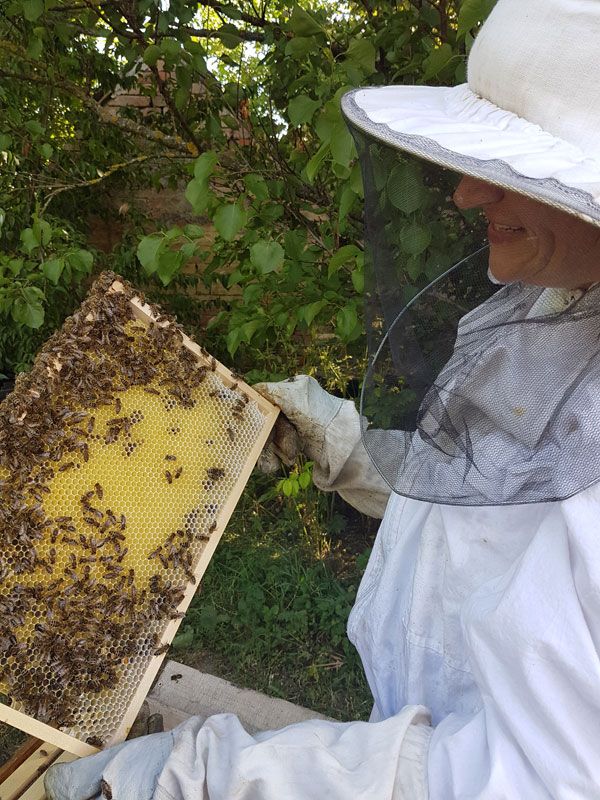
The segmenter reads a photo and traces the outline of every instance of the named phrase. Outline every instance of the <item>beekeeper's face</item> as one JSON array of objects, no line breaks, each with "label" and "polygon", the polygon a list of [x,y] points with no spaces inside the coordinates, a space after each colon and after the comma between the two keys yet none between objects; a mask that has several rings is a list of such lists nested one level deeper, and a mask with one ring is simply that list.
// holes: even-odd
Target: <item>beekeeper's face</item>
[{"label": "beekeeper's face", "polygon": [[508,191],[471,177],[463,177],[454,193],[454,203],[461,209],[481,208],[489,222],[488,233],[490,244],[490,268],[493,276],[503,283],[518,281],[540,286],[568,288],[584,288],[600,280],[600,228],[589,224],[569,214],[513,192]]}]

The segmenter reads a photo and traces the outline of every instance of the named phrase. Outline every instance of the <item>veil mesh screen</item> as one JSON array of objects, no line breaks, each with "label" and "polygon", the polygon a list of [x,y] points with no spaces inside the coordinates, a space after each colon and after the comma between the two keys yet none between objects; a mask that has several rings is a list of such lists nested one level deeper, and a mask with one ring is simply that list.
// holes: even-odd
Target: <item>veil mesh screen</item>
[{"label": "veil mesh screen", "polygon": [[516,283],[500,288],[488,278],[487,223],[478,212],[459,212],[451,198],[460,176],[399,152],[353,129],[362,166],[365,191],[367,294],[370,357],[361,397],[363,439],[370,456],[390,487],[399,494],[444,504],[485,505],[540,502],[565,498],[597,481],[600,476],[600,431],[598,405],[600,382],[600,326],[598,286],[569,299],[568,293]]}]

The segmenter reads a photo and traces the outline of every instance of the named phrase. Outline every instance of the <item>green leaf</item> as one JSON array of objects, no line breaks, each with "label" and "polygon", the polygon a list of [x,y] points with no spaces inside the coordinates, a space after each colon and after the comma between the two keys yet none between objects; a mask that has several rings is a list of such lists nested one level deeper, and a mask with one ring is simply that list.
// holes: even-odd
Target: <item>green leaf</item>
[{"label": "green leaf", "polygon": [[352,271],[351,276],[352,283],[355,290],[358,294],[362,294],[364,291],[365,281],[364,272],[362,268],[358,268]]},{"label": "green leaf", "polygon": [[217,34],[224,46],[229,49],[233,49],[242,43],[243,39],[239,35],[237,28],[231,24],[224,24],[218,29]]},{"label": "green leaf", "polygon": [[463,0],[460,9],[458,19],[458,36],[463,37],[477,25],[485,20],[495,5],[496,0]]},{"label": "green leaf", "polygon": [[213,220],[215,227],[222,238],[228,241],[232,241],[244,226],[247,220],[247,213],[238,202],[221,206],[216,213]]},{"label": "green leaf", "polygon": [[185,236],[195,239],[203,237],[205,232],[203,228],[196,224],[191,223],[184,226],[184,232]]},{"label": "green leaf", "polygon": [[194,178],[200,181],[206,181],[211,176],[218,161],[218,155],[213,151],[206,151],[195,160],[194,167]]},{"label": "green leaf", "polygon": [[179,87],[175,92],[173,97],[176,108],[180,111],[185,108],[189,101],[190,97],[190,89],[183,87]]},{"label": "green leaf", "polygon": [[49,143],[45,143],[40,146],[40,151],[43,157],[48,160],[52,157],[54,151],[52,147]]},{"label": "green leaf", "polygon": [[28,21],[33,22],[37,20],[44,12],[44,4],[43,0],[22,0],[23,15]]},{"label": "green leaf", "polygon": [[320,300],[301,307],[298,311],[298,317],[305,322],[309,328],[315,318],[328,304],[328,300]]},{"label": "green leaf", "polygon": [[244,183],[248,192],[255,196],[258,201],[263,201],[269,198],[269,194],[268,187],[264,179],[260,175],[253,173],[245,175],[244,179]]},{"label": "green leaf", "polygon": [[341,194],[338,215],[338,220],[340,224],[343,223],[354,204],[357,196],[350,186],[345,186]]},{"label": "green leaf", "polygon": [[43,42],[42,37],[32,36],[29,40],[27,50],[27,56],[33,60],[37,60],[41,57],[43,50]]},{"label": "green leaf", "polygon": [[406,272],[412,280],[417,281],[420,277],[423,271],[423,262],[421,258],[417,255],[408,258],[405,265],[406,269]]},{"label": "green leaf", "polygon": [[44,262],[43,267],[43,272],[46,278],[51,281],[55,285],[57,285],[64,268],[65,264],[64,258],[53,258]]},{"label": "green leaf", "polygon": [[317,109],[321,107],[321,101],[311,99],[308,95],[301,95],[292,99],[288,106],[288,116],[292,125],[296,127],[311,121]]},{"label": "green leaf", "polygon": [[256,306],[258,302],[263,296],[264,292],[263,287],[260,283],[251,283],[243,290],[243,299],[245,304],[249,306]]},{"label": "green leaf", "polygon": [[300,6],[295,5],[291,16],[288,23],[288,27],[295,35],[303,37],[316,35],[324,32],[322,27],[317,20]]},{"label": "green leaf", "polygon": [[208,180],[206,179],[200,180],[194,177],[188,184],[185,191],[185,197],[192,207],[196,214],[202,214],[206,209],[210,195]]},{"label": "green leaf", "polygon": [[10,135],[2,133],[4,134],[0,134],[0,152],[7,151],[10,147],[12,143],[12,139]]},{"label": "green leaf", "polygon": [[426,81],[436,76],[456,57],[450,44],[444,42],[440,47],[433,50],[423,63],[425,68],[423,80]]},{"label": "green leaf", "polygon": [[172,279],[180,270],[185,261],[185,256],[183,252],[179,251],[166,250],[160,254],[156,273],[165,287],[170,283]]},{"label": "green leaf", "polygon": [[6,218],[6,213],[4,209],[0,208],[0,231],[1,233],[4,222]]},{"label": "green leaf", "polygon": [[68,262],[72,268],[79,272],[87,274],[91,272],[94,260],[92,253],[83,249],[78,249],[78,250],[68,253],[67,258]]},{"label": "green leaf", "polygon": [[39,246],[39,241],[34,232],[32,228],[27,228],[22,230],[20,234],[20,240],[22,244],[23,248],[29,255],[33,250]]},{"label": "green leaf", "polygon": [[413,256],[417,256],[424,252],[432,241],[432,234],[428,228],[415,222],[400,230],[400,241],[404,252],[409,255]]},{"label": "green leaf", "polygon": [[307,232],[303,229],[293,229],[286,231],[284,237],[284,246],[285,252],[288,258],[294,260],[303,260],[307,243]]},{"label": "green leaf", "polygon": [[237,351],[242,341],[242,331],[239,327],[231,330],[226,336],[226,343],[227,349],[231,357],[233,357]]},{"label": "green leaf", "polygon": [[158,269],[158,261],[161,245],[163,245],[164,237],[160,234],[152,234],[141,239],[138,245],[136,253],[138,260],[147,274],[153,274]]},{"label": "green leaf", "polygon": [[143,59],[146,64],[151,67],[154,67],[161,56],[162,52],[161,48],[157,44],[153,44],[148,46],[145,50],[143,54]]},{"label": "green leaf", "polygon": [[298,478],[298,482],[300,486],[303,490],[306,490],[310,484],[311,478],[310,472],[304,471],[299,474]]},{"label": "green leaf", "polygon": [[[33,287],[28,287],[22,291],[22,296],[16,298],[11,309],[11,314],[14,321],[26,327],[34,329],[40,328],[44,321],[44,309],[39,295],[32,292]],[[41,291],[39,294],[43,297]]]},{"label": "green leaf", "polygon": [[336,317],[336,330],[343,340],[349,340],[352,336],[358,323],[356,308],[354,304],[350,304],[343,307]]},{"label": "green leaf", "polygon": [[50,242],[52,234],[52,229],[49,223],[43,220],[37,220],[32,224],[32,229],[35,237],[39,244],[46,246]]},{"label": "green leaf", "polygon": [[184,257],[188,259],[192,258],[196,253],[196,244],[193,242],[186,242],[181,246],[180,250]]},{"label": "green leaf", "polygon": [[285,50],[285,55],[301,59],[305,56],[314,51],[315,47],[315,41],[309,37],[295,37],[287,42]]},{"label": "green leaf", "polygon": [[362,253],[356,245],[350,244],[341,247],[331,258],[328,265],[328,275],[329,277],[334,274],[345,264],[356,258],[356,257]]},{"label": "green leaf", "polygon": [[365,76],[370,75],[376,71],[375,64],[377,52],[375,47],[370,40],[362,38],[356,38],[351,41],[346,54],[346,59],[353,65],[359,67]]},{"label": "green leaf", "polygon": [[305,172],[308,180],[311,184],[313,182],[325,158],[329,152],[329,143],[324,142],[316,153],[311,158],[308,162],[305,168]]},{"label": "green leaf", "polygon": [[178,59],[181,53],[181,44],[177,39],[169,37],[170,38],[164,38],[161,43],[162,48],[162,52],[164,56],[172,61],[174,61]]},{"label": "green leaf", "polygon": [[427,199],[427,193],[418,166],[413,163],[396,165],[390,173],[386,188],[389,199],[393,206],[408,215],[425,206]]},{"label": "green leaf", "polygon": [[330,143],[330,149],[334,162],[343,166],[348,167],[355,156],[355,147],[353,138],[344,121],[342,119],[339,124],[335,127]]},{"label": "green leaf", "polygon": [[26,121],[23,126],[33,137],[43,135],[45,128],[36,120],[31,119]]},{"label": "green leaf", "polygon": [[266,274],[280,269],[284,261],[284,251],[282,246],[278,242],[261,240],[250,247],[250,260],[254,267],[262,274]]}]

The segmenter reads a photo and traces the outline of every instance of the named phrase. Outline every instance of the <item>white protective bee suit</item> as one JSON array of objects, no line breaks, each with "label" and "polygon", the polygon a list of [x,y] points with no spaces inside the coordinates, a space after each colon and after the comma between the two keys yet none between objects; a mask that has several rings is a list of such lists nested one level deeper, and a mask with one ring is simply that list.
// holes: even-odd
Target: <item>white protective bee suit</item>
[{"label": "white protective bee suit", "polygon": [[[553,374],[587,392],[574,395],[586,412],[555,432],[555,418],[533,418],[532,427],[546,430],[547,474],[560,467],[560,439],[592,430],[581,449],[581,488],[566,499],[493,505],[434,503],[392,493],[363,448],[359,416],[352,402],[333,398],[308,377],[262,387],[296,427],[306,455],[313,461],[316,486],[338,492],[358,509],[383,519],[348,625],[348,634],[360,654],[374,699],[372,721],[342,723],[314,720],[250,736],[233,715],[217,715],[204,722],[193,717],[173,731],[128,742],[89,758],[51,768],[45,779],[50,800],[100,798],[108,786],[114,800],[455,800],[593,800],[600,797],[600,475],[594,473],[594,424],[600,417],[600,378],[588,371],[580,340],[572,341],[579,363],[558,364],[551,347],[536,365],[535,383],[542,394],[551,387]],[[600,226],[600,83],[597,78],[597,50],[600,33],[600,3],[589,0],[499,0],[470,54],[469,84],[461,87],[383,87],[356,93],[345,105],[346,116],[381,142],[548,203]],[[525,320],[547,319],[551,325],[561,313],[587,301],[585,340],[597,357],[600,327],[595,331],[594,301],[600,303],[598,288],[586,294],[547,289],[523,307]],[[515,389],[500,336],[484,352],[489,375],[496,363],[506,365],[505,386]],[[510,473],[510,450],[504,450],[504,470]],[[519,328],[529,337],[531,325]]]}]

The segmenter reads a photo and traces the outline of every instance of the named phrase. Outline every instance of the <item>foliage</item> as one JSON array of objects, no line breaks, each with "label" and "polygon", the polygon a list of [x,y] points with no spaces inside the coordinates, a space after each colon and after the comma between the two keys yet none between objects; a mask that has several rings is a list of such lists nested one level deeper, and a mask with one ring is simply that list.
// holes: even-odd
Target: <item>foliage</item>
[{"label": "foliage", "polygon": [[[239,296],[214,319],[215,335],[225,335],[229,354],[247,361],[268,342],[295,339],[301,348],[324,342],[333,358],[361,352],[360,296],[364,283],[361,247],[361,178],[354,145],[340,113],[339,99],[346,90],[365,83],[461,82],[473,32],[492,7],[494,0],[349,0],[332,12],[330,3],[314,0],[304,7],[290,0],[195,1],[123,0],[10,0],[0,8],[0,160],[0,189],[6,214],[1,243],[9,260],[20,257],[25,227],[47,223],[50,213],[62,228],[84,234],[86,213],[117,180],[155,185],[186,179],[186,196],[198,217],[213,224],[218,236],[210,251],[200,247],[206,225],[194,225],[141,239],[137,252],[148,279],[170,285],[192,259],[200,262],[202,280],[208,285],[217,280]],[[43,308],[55,303],[53,280],[40,283],[39,274],[58,273],[62,250],[37,256],[19,278],[23,292],[3,297],[21,352],[17,360],[4,348],[3,363],[11,367],[24,365],[38,339],[31,334]],[[111,115],[104,104],[115,88],[137,85],[149,96],[163,95],[169,112],[148,124],[132,109]],[[81,270],[58,281],[67,290],[85,276]],[[425,247],[422,231],[410,241]]]}]

